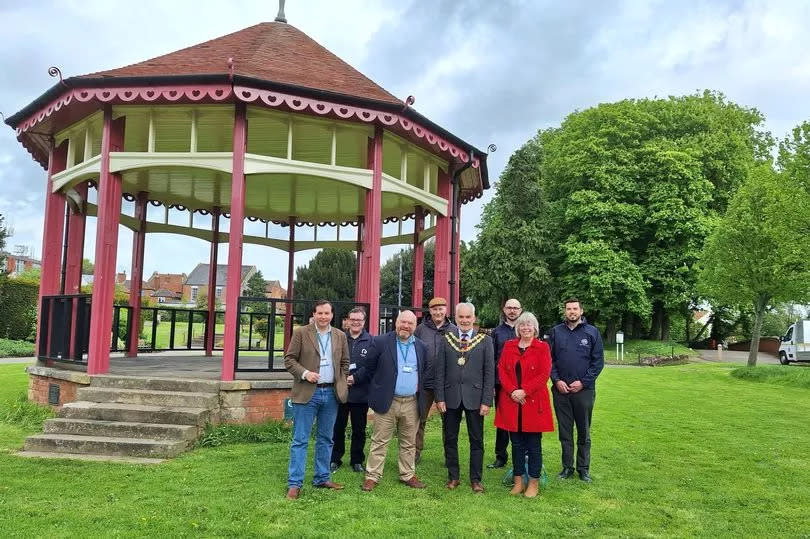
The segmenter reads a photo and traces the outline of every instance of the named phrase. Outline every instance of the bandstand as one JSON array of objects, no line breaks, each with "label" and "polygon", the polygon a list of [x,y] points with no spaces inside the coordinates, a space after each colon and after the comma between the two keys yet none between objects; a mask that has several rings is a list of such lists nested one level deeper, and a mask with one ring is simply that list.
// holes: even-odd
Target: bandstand
[{"label": "bandstand", "polygon": [[[207,42],[126,67],[66,78],[53,68],[60,81],[7,121],[32,158],[48,170],[37,343],[40,365],[59,366],[66,362],[86,368],[87,376],[109,373],[111,352],[119,349],[117,333],[120,310],[113,305],[120,224],[133,231],[130,301],[126,319],[140,323],[144,315],[140,297],[148,234],[165,233],[202,239],[211,243],[208,308],[188,315],[190,329],[195,315],[205,322],[203,353],[212,355],[216,345],[215,279],[218,244],[229,244],[220,381],[234,381],[241,343],[239,329],[242,301],[240,284],[243,244],[257,244],[289,253],[287,298],[272,312],[283,318],[287,337],[293,328],[293,258],[296,251],[333,246],[357,251],[356,297],[328,298],[368,305],[370,331],[377,332],[380,319],[380,250],[383,245],[406,244],[414,246],[413,306],[423,306],[423,243],[432,237],[436,243],[435,294],[458,301],[458,250],[461,207],[488,188],[486,154],[414,111],[412,98],[399,100],[288,23],[281,17]],[[81,295],[81,269],[86,217],[97,218],[92,297]],[[142,324],[129,322],[123,352],[136,358]],[[264,223],[265,234],[246,233],[245,220]],[[398,232],[384,236],[383,224],[398,223]],[[281,227],[287,236],[281,240],[269,233],[271,227]],[[122,211],[123,199],[135,206],[132,216]],[[314,230],[305,240],[295,236],[305,226]],[[317,239],[324,228],[333,228],[329,240]],[[181,211],[187,224],[168,219]]]}]

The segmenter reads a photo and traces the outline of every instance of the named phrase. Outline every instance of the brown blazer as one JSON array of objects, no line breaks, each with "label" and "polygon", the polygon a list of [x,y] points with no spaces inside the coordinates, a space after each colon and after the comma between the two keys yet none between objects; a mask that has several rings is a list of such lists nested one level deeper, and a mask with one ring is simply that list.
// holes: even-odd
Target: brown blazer
[{"label": "brown blazer", "polygon": [[[305,404],[311,399],[316,385],[301,378],[306,370],[319,373],[320,363],[320,351],[316,336],[316,327],[314,322],[306,326],[299,327],[294,330],[290,343],[284,359],[285,368],[292,374],[294,379],[291,394],[292,403]],[[332,354],[335,376],[335,391],[337,399],[341,402],[346,402],[348,394],[348,386],[346,381],[350,359],[346,335],[338,329],[331,327]]]}]

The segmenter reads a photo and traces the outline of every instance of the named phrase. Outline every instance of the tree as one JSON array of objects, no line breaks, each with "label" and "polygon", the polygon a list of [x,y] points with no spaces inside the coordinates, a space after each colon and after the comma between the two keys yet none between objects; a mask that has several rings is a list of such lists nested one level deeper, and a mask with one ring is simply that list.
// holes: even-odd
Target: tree
[{"label": "tree", "polygon": [[296,298],[313,300],[324,299],[335,301],[352,301],[355,295],[355,272],[356,262],[354,252],[345,249],[331,248],[325,248],[318,252],[308,265],[296,268],[296,278],[294,282],[294,293]]},{"label": "tree", "polygon": [[762,323],[765,313],[778,303],[810,301],[810,195],[801,181],[784,172],[779,173],[766,164],[753,170],[748,180],[733,198],[728,211],[720,221],[708,240],[701,256],[700,286],[704,294],[713,300],[730,305],[752,308],[754,315],[748,366],[756,365]]},{"label": "tree", "polygon": [[5,225],[4,218],[2,214],[0,214],[0,275],[7,273],[5,261],[6,261],[6,257],[4,253],[6,245],[6,241],[8,236],[8,231]]},{"label": "tree", "polygon": [[257,270],[248,280],[246,289],[244,295],[248,297],[255,297],[260,298],[265,297],[266,284],[262,274],[261,270]]},{"label": "tree", "polygon": [[[402,260],[402,305],[411,306],[412,300],[413,266],[413,248],[409,247],[396,254],[384,263],[380,270],[380,287],[381,303],[391,305],[398,305],[399,275],[400,260]],[[433,295],[433,289],[435,245],[434,241],[427,241],[424,246],[424,271],[423,294],[423,304],[415,307],[425,307]]]},{"label": "tree", "polygon": [[82,261],[82,274],[86,275],[93,274],[94,272],[94,264],[89,259],[83,258]]}]

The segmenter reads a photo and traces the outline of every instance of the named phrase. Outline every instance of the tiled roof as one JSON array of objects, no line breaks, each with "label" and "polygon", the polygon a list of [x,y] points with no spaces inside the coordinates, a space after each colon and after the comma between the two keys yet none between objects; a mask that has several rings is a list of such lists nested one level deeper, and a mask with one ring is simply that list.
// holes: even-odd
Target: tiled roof
[{"label": "tiled roof", "polygon": [[212,40],[142,62],[119,68],[85,75],[80,78],[150,77],[172,75],[200,75],[225,74],[229,73],[228,58],[234,58],[234,74],[274,82],[397,104],[404,103],[289,23],[265,22]]},{"label": "tiled roof", "polygon": [[[184,285],[199,286],[207,286],[208,282],[209,264],[199,263],[185,280]],[[217,264],[216,286],[223,286],[227,286],[227,264]],[[241,279],[243,283],[255,270],[255,266],[249,265],[243,265],[241,269]]]}]

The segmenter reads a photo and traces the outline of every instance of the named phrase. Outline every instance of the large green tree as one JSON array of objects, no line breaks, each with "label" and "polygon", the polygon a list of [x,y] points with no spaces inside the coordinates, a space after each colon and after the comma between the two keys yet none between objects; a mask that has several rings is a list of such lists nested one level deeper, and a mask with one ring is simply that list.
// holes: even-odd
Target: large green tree
[{"label": "large green tree", "polygon": [[262,274],[261,270],[257,270],[248,280],[246,286],[244,296],[261,298],[265,296],[266,284]]},{"label": "large green tree", "polygon": [[307,266],[301,266],[296,269],[296,277],[294,283],[294,294],[296,299],[326,299],[334,301],[351,301],[355,295],[355,278],[356,256],[353,251],[335,248],[325,248],[316,254]]},{"label": "large green tree", "polygon": [[[413,248],[409,247],[397,253],[385,262],[380,269],[380,287],[381,303],[391,305],[397,305],[400,280],[400,260],[402,269],[402,305],[411,306],[412,300],[413,256]],[[413,307],[425,307],[433,294],[434,263],[435,245],[434,241],[427,241],[424,246],[424,260],[423,305]]]},{"label": "large green tree", "polygon": [[762,321],[766,312],[778,303],[810,301],[810,195],[801,181],[787,173],[774,171],[769,165],[763,165],[753,170],[748,180],[735,195],[727,212],[720,221],[707,241],[701,257],[700,287],[706,296],[720,303],[751,308],[754,315],[748,366],[756,366]]}]

